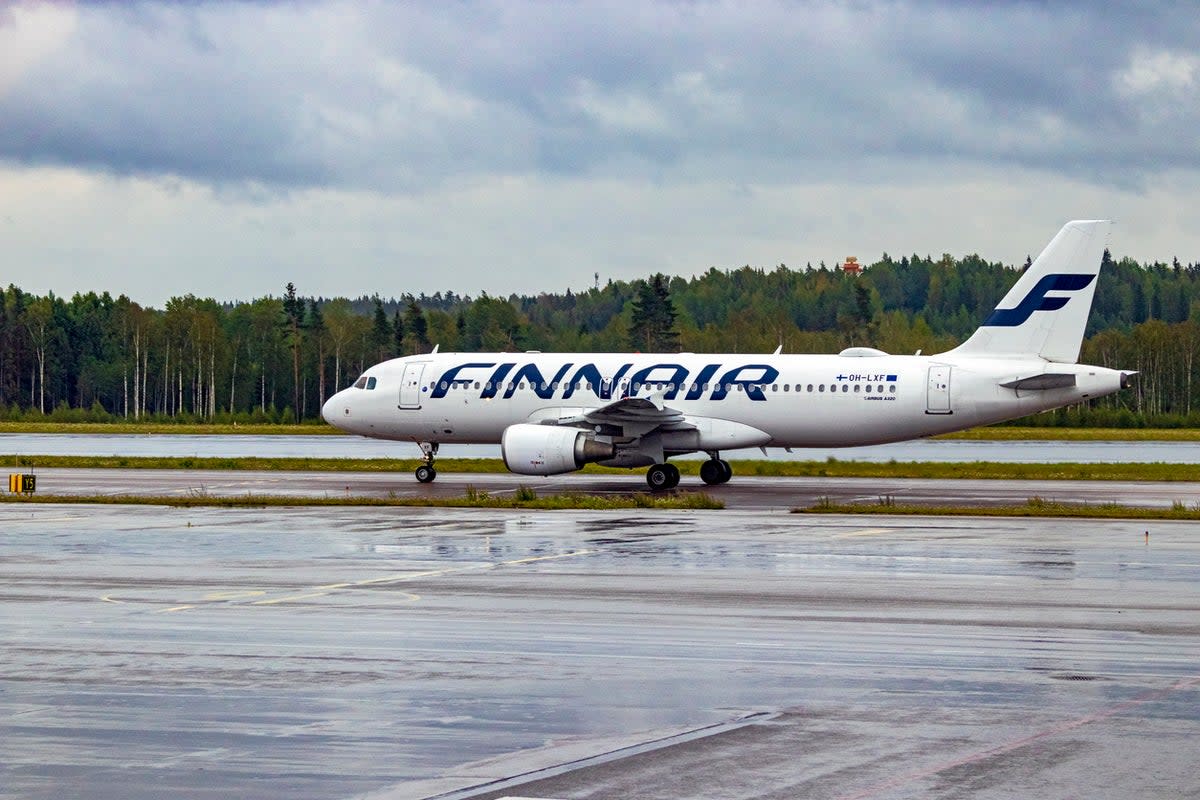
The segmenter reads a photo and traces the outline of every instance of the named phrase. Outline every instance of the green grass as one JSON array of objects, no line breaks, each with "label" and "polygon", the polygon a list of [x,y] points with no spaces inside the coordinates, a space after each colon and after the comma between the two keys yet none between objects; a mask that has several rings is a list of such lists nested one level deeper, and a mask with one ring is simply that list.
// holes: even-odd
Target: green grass
[{"label": "green grass", "polygon": [[826,498],[811,506],[793,508],[791,513],[808,514],[916,515],[927,516],[1045,517],[1144,520],[1200,520],[1200,505],[1187,506],[1177,502],[1170,508],[1153,508],[1128,506],[1110,503],[1092,505],[1084,503],[1079,504],[1050,501],[1034,496],[1022,505],[992,506],[967,506],[895,503],[890,498],[881,498],[878,502],[856,503],[835,503]]},{"label": "green grass", "polygon": [[454,497],[377,497],[343,496],[307,497],[250,494],[231,496],[218,496],[197,492],[182,496],[136,495],[60,495],[48,494],[20,495],[0,494],[0,503],[142,505],[190,508],[199,507],[238,508],[287,507],[429,507],[553,510],[606,510],[639,509],[680,510],[686,509],[715,510],[724,509],[724,502],[702,492],[679,492],[667,494],[636,493],[607,495],[564,493],[542,496],[522,485],[514,495],[495,495],[469,488],[465,495]]},{"label": "green grass", "polygon": [[1200,441],[1200,428],[1117,428],[1023,427],[996,426],[975,428],[960,432],[942,435],[934,438],[947,439],[998,441],[1019,440],[1086,441]]},{"label": "green grass", "polygon": [[[875,463],[830,460],[823,461],[784,461],[750,460],[733,462],[734,476],[789,477],[1038,480],[1200,481],[1200,464],[1135,463],[1101,464],[1060,463],[1054,464],[1020,464],[989,462],[938,463],[934,462],[897,462]],[[384,459],[177,457],[0,455],[0,472],[31,468],[170,469],[249,471],[311,471],[334,472],[411,473],[421,461],[414,459]],[[437,459],[437,469],[444,473],[508,473],[500,459]],[[677,460],[672,462],[687,476],[697,476],[702,460]],[[582,472],[586,474],[637,474],[629,470],[588,465]]]},{"label": "green grass", "polygon": [[76,434],[152,434],[199,435],[336,435],[344,433],[324,423],[284,424],[263,423],[259,424],[206,424],[126,422],[96,423],[36,422],[7,422],[0,422],[0,433]]}]

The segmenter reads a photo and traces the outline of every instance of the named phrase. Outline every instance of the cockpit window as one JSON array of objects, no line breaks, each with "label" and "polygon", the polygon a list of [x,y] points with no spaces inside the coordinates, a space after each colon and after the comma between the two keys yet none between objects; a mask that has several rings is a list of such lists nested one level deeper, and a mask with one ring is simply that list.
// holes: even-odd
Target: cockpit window
[{"label": "cockpit window", "polygon": [[361,389],[365,389],[367,382],[367,376],[362,376],[353,384],[354,388]]},{"label": "cockpit window", "polygon": [[376,389],[377,381],[376,377],[369,377],[367,381],[366,388],[368,390],[372,390]]}]

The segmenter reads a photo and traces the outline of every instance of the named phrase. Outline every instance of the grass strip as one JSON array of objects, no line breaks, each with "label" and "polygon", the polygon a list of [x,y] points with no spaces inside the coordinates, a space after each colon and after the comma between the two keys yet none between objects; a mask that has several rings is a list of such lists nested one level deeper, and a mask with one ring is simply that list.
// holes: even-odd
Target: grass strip
[{"label": "grass strip", "polygon": [[642,493],[594,495],[579,493],[563,493],[541,496],[528,487],[521,486],[514,494],[499,496],[469,488],[465,495],[454,497],[403,497],[392,495],[384,497],[344,496],[303,497],[257,494],[217,496],[198,491],[182,496],[124,494],[116,495],[0,495],[0,503],[131,505],[164,506],[182,508],[211,507],[222,508],[306,507],[435,507],[547,510],[620,510],[624,509],[695,510],[719,510],[725,507],[724,502],[702,492],[683,492],[658,494]]},{"label": "grass strip", "polygon": [[996,441],[1022,440],[1047,441],[1200,441],[1200,428],[1094,428],[993,426],[976,428],[954,433],[941,435],[931,438],[942,439]]},{"label": "grass strip", "polygon": [[[1200,482],[1200,464],[1136,463],[1092,464],[1077,463],[1023,464],[992,462],[894,462],[878,463],[829,460],[823,461],[784,461],[752,460],[732,462],[735,476],[783,477],[969,479],[1002,480],[1076,480]],[[41,468],[194,470],[401,473],[411,473],[420,462],[416,459],[391,459],[179,457],[0,455],[0,471]],[[438,471],[446,473],[508,473],[500,459],[442,459],[436,460]],[[703,460],[673,460],[683,475],[697,476]],[[582,472],[586,474],[632,474],[629,470],[588,465]]]},{"label": "grass strip", "polygon": [[824,499],[811,506],[791,508],[791,513],[803,514],[961,516],[1084,518],[1143,520],[1200,520],[1200,506],[1189,506],[1176,502],[1169,508],[1139,507],[1108,503],[1094,505],[1083,503],[1065,503],[1034,497],[1022,505],[992,506],[967,506],[895,503],[888,500],[870,503],[836,503]]},{"label": "grass strip", "polygon": [[187,435],[346,435],[342,432],[324,423],[288,424],[264,423],[237,424],[213,423],[196,424],[184,423],[113,422],[105,423],[37,422],[21,422],[5,421],[0,423],[0,433],[61,434],[135,434],[139,435],[160,434]]}]

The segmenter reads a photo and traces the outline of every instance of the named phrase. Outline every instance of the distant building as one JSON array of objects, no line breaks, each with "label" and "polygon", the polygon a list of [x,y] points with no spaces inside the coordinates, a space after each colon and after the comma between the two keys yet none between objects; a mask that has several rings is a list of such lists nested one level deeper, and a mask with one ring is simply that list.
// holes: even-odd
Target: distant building
[{"label": "distant building", "polygon": [[856,257],[852,256],[848,256],[842,266],[843,273],[856,276],[862,273],[862,267],[858,262]]}]

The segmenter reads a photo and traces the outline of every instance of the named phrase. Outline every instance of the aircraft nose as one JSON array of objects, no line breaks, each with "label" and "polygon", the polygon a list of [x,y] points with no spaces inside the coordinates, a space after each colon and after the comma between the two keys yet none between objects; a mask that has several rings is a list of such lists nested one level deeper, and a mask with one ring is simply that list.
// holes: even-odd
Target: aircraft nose
[{"label": "aircraft nose", "polygon": [[[338,428],[340,409],[345,408],[342,396],[343,392],[338,392],[327,400],[322,407],[321,412],[321,417],[328,423]],[[347,413],[349,408],[346,408]]]}]

